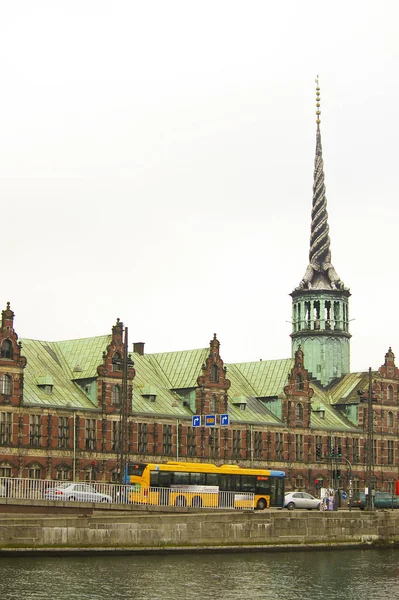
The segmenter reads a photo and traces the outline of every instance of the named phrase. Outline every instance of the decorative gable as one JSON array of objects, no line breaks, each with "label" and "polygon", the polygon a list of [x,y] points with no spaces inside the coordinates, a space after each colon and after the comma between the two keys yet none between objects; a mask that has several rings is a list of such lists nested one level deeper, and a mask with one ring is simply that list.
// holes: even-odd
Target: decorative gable
[{"label": "decorative gable", "polygon": [[388,351],[385,355],[385,361],[383,365],[379,369],[379,374],[381,377],[393,379],[399,379],[399,370],[395,364],[395,356],[390,346]]},{"label": "decorative gable", "polygon": [[308,373],[304,366],[304,354],[300,346],[295,353],[295,359],[294,366],[288,376],[288,384],[283,388],[287,399],[283,399],[283,421],[289,426],[306,427],[310,427],[310,420],[311,406],[310,401],[315,391],[309,386]]},{"label": "decorative gable", "polygon": [[127,328],[124,329],[123,323],[118,319],[112,330],[112,335],[111,342],[107,347],[103,354],[103,364],[98,366],[97,371],[99,376],[98,385],[98,404],[102,407],[103,411],[110,412],[120,411],[121,406],[123,402],[124,386],[124,372],[126,375],[126,391],[127,413],[131,413],[133,387],[132,389],[132,382],[135,376],[134,363],[127,351]]},{"label": "decorative gable", "polygon": [[27,363],[26,358],[21,355],[22,345],[18,340],[18,336],[14,330],[13,326],[14,314],[10,307],[10,303],[8,301],[6,309],[2,311],[2,319],[0,331],[0,404],[8,404],[21,405],[23,400],[23,370]]},{"label": "decorative gable", "polygon": [[220,344],[215,333],[213,338],[210,342],[210,352],[205,362],[202,366],[202,372],[197,381],[198,387],[196,395],[196,414],[211,414],[215,413],[219,414],[227,411],[228,402],[227,397],[227,392],[231,385],[226,376],[226,368],[220,356]]}]

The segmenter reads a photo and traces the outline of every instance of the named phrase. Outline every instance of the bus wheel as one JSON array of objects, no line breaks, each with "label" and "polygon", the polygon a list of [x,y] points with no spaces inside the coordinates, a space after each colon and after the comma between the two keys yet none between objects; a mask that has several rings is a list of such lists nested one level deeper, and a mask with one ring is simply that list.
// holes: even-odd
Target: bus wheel
[{"label": "bus wheel", "polygon": [[187,505],[186,498],[183,496],[177,496],[175,500],[175,506],[178,507],[186,507]]},{"label": "bus wheel", "polygon": [[192,502],[191,506],[194,507],[202,507],[202,501],[200,497],[199,496],[195,496],[192,500]]},{"label": "bus wheel", "polygon": [[256,508],[259,510],[264,510],[266,508],[267,504],[265,499],[262,498],[258,500]]}]

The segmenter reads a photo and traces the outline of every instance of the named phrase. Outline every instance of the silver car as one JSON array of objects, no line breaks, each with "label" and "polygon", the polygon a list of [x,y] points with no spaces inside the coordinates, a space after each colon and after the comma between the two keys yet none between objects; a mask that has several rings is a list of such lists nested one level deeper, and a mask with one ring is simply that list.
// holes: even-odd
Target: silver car
[{"label": "silver car", "polygon": [[287,508],[288,510],[299,509],[320,509],[320,499],[316,498],[310,494],[305,492],[294,492],[286,492],[284,498],[284,508]]},{"label": "silver car", "polygon": [[65,482],[45,491],[44,497],[48,500],[65,500],[87,502],[112,502],[112,496],[97,492],[91,485],[84,483],[71,483]]}]

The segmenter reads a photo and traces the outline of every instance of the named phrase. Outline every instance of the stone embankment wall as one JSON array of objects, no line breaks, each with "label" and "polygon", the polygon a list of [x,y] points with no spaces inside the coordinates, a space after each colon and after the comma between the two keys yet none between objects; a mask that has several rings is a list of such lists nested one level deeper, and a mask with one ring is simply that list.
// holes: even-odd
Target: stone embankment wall
[{"label": "stone embankment wall", "polygon": [[324,513],[301,511],[270,511],[242,513],[238,512],[155,513],[133,512],[126,514],[110,511],[94,511],[93,514],[72,515],[68,514],[29,515],[0,514],[0,552],[31,551],[144,551],[173,551],[185,549],[196,550],[251,548],[275,549],[316,547],[363,546],[374,544],[389,545],[399,545],[399,511],[380,511],[369,513],[359,511]]}]

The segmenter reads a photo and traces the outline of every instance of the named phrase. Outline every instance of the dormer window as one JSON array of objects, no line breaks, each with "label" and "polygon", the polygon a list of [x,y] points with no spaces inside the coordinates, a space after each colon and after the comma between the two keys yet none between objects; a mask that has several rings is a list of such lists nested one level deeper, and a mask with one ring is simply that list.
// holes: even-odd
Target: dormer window
[{"label": "dormer window", "polygon": [[295,390],[298,391],[303,391],[304,389],[304,382],[302,374],[298,374],[295,380]]},{"label": "dormer window", "polygon": [[210,379],[211,383],[219,383],[219,369],[217,365],[216,364],[212,364],[211,367],[210,375]]},{"label": "dormer window", "polygon": [[112,358],[112,370],[113,372],[117,372],[122,370],[122,358],[120,353],[119,352],[115,352]]},{"label": "dormer window", "polygon": [[1,358],[4,359],[9,359],[9,360],[13,359],[13,347],[12,343],[9,339],[5,339],[7,340],[4,340],[1,346]]},{"label": "dormer window", "polygon": [[119,385],[115,385],[112,389],[112,403],[115,405],[120,405],[121,403],[121,388]]},{"label": "dormer window", "polygon": [[296,415],[295,414],[297,423],[298,422],[302,422],[303,420],[303,413],[304,413],[302,404],[297,402],[295,411]]},{"label": "dormer window", "polygon": [[11,395],[12,393],[12,380],[11,376],[7,374],[3,374],[0,379],[0,390],[1,394],[7,395]]}]

